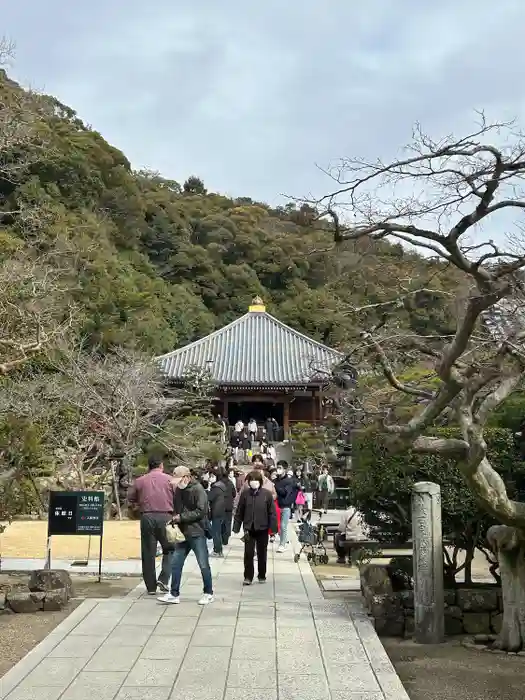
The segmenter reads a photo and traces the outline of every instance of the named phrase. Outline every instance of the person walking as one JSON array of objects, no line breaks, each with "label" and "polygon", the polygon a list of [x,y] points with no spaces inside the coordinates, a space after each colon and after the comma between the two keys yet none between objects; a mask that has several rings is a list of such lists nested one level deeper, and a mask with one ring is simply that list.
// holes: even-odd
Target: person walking
[{"label": "person walking", "polygon": [[319,507],[326,515],[328,508],[330,496],[335,492],[335,484],[333,478],[329,473],[328,465],[324,465],[322,468],[317,487],[318,489]]},{"label": "person walking", "polygon": [[291,466],[288,466],[288,469],[286,471],[286,475],[292,482],[294,487],[293,496],[293,502],[291,506],[291,512],[290,517],[291,521],[294,518],[296,509],[296,501],[297,495],[299,491],[299,483]]},{"label": "person walking", "polygon": [[258,581],[262,583],[266,582],[267,566],[267,551],[270,531],[277,531],[277,520],[274,502],[271,494],[268,490],[263,488],[263,474],[258,470],[253,470],[247,476],[248,489],[243,490],[240,496],[234,520],[234,532],[239,533],[242,524],[244,532],[244,585],[251,585],[254,578],[254,555],[257,554]]},{"label": "person walking", "polygon": [[[270,542],[273,543],[280,530],[281,514],[280,509],[278,505],[276,492],[275,487],[272,495],[276,509],[277,523],[277,530],[270,530]],[[277,478],[277,472],[275,467],[271,467],[268,471],[268,479],[274,484]]]},{"label": "person walking", "polygon": [[247,426],[252,448],[253,448],[253,444],[256,440],[258,436],[258,428],[257,423],[254,418],[251,418]]},{"label": "person walking", "polygon": [[210,512],[211,528],[213,543],[213,555],[219,557],[223,557],[223,542],[222,537],[223,525],[225,514],[225,497],[226,487],[223,481],[218,478],[216,470],[209,474],[208,481],[209,486],[208,497]]},{"label": "person walking", "polygon": [[227,437],[228,427],[226,423],[221,414],[218,414],[217,419],[216,418],[218,426],[219,424],[220,434],[220,440],[221,444],[225,444],[227,440]]},{"label": "person walking", "polygon": [[271,444],[275,439],[275,429],[274,420],[270,417],[268,417],[265,422],[264,426],[266,434],[266,443]]},{"label": "person walking", "polygon": [[180,587],[184,564],[189,553],[193,551],[202,575],[203,585],[203,594],[199,601],[199,605],[206,605],[214,601],[213,583],[209,560],[207,541],[207,536],[209,528],[208,511],[208,498],[205,489],[192,475],[188,467],[180,466],[173,471],[173,482],[175,487],[175,494],[173,499],[174,511],[173,521],[178,524],[185,538],[183,542],[176,545],[173,553],[172,562],[171,591],[158,598],[159,602],[166,604],[180,604]]},{"label": "person walking", "polygon": [[305,501],[305,505],[308,511],[312,512],[313,508],[313,495],[317,487],[317,483],[314,475],[305,470],[303,472],[303,482]]},{"label": "person walking", "polygon": [[245,429],[241,435],[241,439],[242,457],[244,463],[249,463],[252,456],[252,442],[248,433]]},{"label": "person walking", "polygon": [[303,510],[306,503],[305,492],[305,481],[303,477],[303,473],[301,468],[297,468],[295,472],[295,477],[297,484],[298,489],[295,501],[295,511],[296,509],[298,520],[302,519],[303,514]]},{"label": "person walking", "polygon": [[[148,595],[156,595],[157,588],[167,593],[171,572],[172,548],[166,537],[166,524],[171,520],[173,513],[174,490],[171,477],[164,473],[164,467],[162,459],[156,456],[151,456],[148,461],[148,473],[137,478],[129,488],[127,497],[130,504],[140,510],[140,530],[141,544],[142,574]],[[162,558],[161,571],[157,581],[156,574],[156,554],[158,543],[162,549]]]},{"label": "person walking", "polygon": [[[257,470],[261,472],[261,476],[263,480],[262,488],[268,490],[272,494],[272,498],[277,498],[277,495],[274,482],[269,479],[265,474],[265,467],[264,463],[263,458],[260,454],[257,454],[252,457],[252,470]],[[246,476],[242,490],[245,490],[249,488],[249,482]]]},{"label": "person walking", "polygon": [[227,546],[232,532],[232,524],[234,505],[236,500],[237,492],[235,481],[226,469],[220,469],[217,475],[224,485],[225,487],[224,501],[225,503],[221,534],[223,546]]},{"label": "person walking", "polygon": [[233,452],[234,459],[237,463],[240,459],[241,443],[242,440],[240,431],[234,430],[231,436],[230,441],[230,445]]},{"label": "person walking", "polygon": [[288,476],[288,463],[284,460],[280,460],[277,464],[277,479],[275,482],[275,487],[277,495],[277,501],[281,512],[280,531],[280,543],[277,552],[283,553],[288,542],[288,526],[291,515],[291,508],[295,501],[296,493],[295,483],[293,479],[293,472],[291,477]]}]

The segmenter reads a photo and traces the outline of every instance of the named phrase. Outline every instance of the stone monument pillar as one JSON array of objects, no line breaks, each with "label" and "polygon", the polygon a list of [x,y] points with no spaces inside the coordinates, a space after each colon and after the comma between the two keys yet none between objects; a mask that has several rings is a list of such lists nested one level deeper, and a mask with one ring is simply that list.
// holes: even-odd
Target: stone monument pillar
[{"label": "stone monument pillar", "polygon": [[414,638],[416,642],[424,644],[444,643],[444,593],[443,570],[443,553],[440,485],[430,482],[418,482],[413,486],[412,501],[412,523],[414,578]]}]

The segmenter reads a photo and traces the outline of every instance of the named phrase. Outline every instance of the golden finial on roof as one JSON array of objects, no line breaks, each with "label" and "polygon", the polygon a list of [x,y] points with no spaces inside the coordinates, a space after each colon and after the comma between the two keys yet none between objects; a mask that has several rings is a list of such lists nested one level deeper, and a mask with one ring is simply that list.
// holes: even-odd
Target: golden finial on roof
[{"label": "golden finial on roof", "polygon": [[266,309],[263,301],[261,297],[257,296],[252,299],[252,303],[249,307],[249,312],[265,312]]}]

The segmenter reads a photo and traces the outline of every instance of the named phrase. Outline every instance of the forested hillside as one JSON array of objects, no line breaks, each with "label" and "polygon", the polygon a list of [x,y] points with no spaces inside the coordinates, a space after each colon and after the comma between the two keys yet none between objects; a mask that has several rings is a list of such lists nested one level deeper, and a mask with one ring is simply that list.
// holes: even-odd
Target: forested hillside
[{"label": "forested hillside", "polygon": [[[28,259],[34,261],[44,254],[62,274],[57,312],[63,324],[66,308],[72,310],[71,331],[87,345],[106,350],[115,344],[160,354],[200,337],[242,315],[256,293],[264,299],[269,311],[290,325],[330,345],[343,348],[359,326],[353,307],[374,304],[395,296],[399,285],[428,287],[433,290],[407,303],[399,322],[417,332],[448,332],[450,313],[447,297],[437,292],[448,288],[453,272],[389,244],[361,241],[330,250],[333,244],[328,224],[319,223],[310,207],[291,205],[276,209],[246,197],[233,199],[208,191],[198,177],[181,174],[183,185],[150,172],[135,172],[124,154],[107,143],[99,133],[81,122],[75,112],[52,97],[30,96],[2,74],[0,80],[4,134],[1,144],[0,206],[3,213],[0,234],[1,264]],[[4,327],[11,307],[2,304]],[[51,304],[51,296],[44,296],[40,303]]]}]

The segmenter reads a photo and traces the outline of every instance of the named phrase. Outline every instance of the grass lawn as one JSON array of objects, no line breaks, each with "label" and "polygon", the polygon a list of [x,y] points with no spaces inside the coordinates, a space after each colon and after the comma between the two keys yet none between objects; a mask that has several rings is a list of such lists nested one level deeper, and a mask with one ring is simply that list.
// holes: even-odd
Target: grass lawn
[{"label": "grass lawn", "polygon": [[[47,522],[41,521],[16,521],[9,525],[0,538],[0,556],[7,558],[44,558],[46,553]],[[104,560],[124,560],[140,558],[140,525],[138,521],[133,520],[125,521],[108,521],[104,522],[103,556]],[[81,559],[87,557],[89,536],[55,536],[52,540],[52,554],[54,559]],[[92,537],[90,558],[94,559],[98,558],[99,537]]]}]

